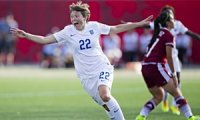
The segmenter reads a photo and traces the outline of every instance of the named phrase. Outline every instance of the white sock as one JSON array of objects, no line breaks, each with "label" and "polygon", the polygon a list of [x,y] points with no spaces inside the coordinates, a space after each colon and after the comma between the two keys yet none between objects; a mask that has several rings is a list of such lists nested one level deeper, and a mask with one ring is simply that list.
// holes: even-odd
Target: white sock
[{"label": "white sock", "polygon": [[183,96],[180,96],[175,98],[176,103],[178,106],[180,110],[184,115],[187,119],[188,118],[193,115],[190,107],[186,100],[185,100]]},{"label": "white sock", "polygon": [[153,99],[152,99],[148,101],[144,106],[140,112],[140,115],[142,115],[146,117],[147,117],[152,110],[156,107],[156,104]]},{"label": "white sock", "polygon": [[108,115],[111,120],[125,120],[124,116],[123,115],[122,111],[119,105],[115,99],[115,98],[112,97],[109,101],[105,103],[108,108],[110,111],[106,111]]},{"label": "white sock", "polygon": [[140,115],[142,115],[146,117],[147,117],[151,110],[145,106],[144,106],[140,112]]},{"label": "white sock", "polygon": [[191,111],[191,109],[189,105],[187,104],[185,105],[181,107],[180,106],[180,111],[182,111],[182,112],[186,118],[188,118],[193,115]]},{"label": "white sock", "polygon": [[164,91],[164,96],[163,101],[167,101],[169,96],[169,93],[166,91]]},{"label": "white sock", "polygon": [[172,97],[172,101],[171,105],[173,106],[177,106],[176,103],[175,99]]}]

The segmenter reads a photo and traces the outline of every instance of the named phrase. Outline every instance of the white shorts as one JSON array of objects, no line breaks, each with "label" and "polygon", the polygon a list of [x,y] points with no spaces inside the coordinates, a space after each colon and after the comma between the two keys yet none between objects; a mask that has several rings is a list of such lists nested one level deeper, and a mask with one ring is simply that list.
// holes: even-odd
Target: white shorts
[{"label": "white shorts", "polygon": [[[172,55],[173,61],[175,72],[181,72],[181,63],[178,57],[178,53],[177,49],[173,49],[173,57]],[[168,64],[166,62],[166,65],[165,65],[169,73],[171,73],[171,71]]]},{"label": "white shorts", "polygon": [[112,65],[107,65],[107,63],[104,67],[104,69],[98,69],[100,70],[95,73],[97,74],[91,75],[93,76],[81,78],[81,82],[83,87],[88,94],[100,105],[103,105],[104,103],[100,97],[99,95],[99,91],[98,89],[100,85],[105,85],[109,88],[111,89],[113,81],[113,73],[114,69]]},{"label": "white shorts", "polygon": [[175,69],[176,72],[181,72],[181,63],[178,57],[178,56],[174,57],[173,56],[173,61],[175,62],[173,62]]}]

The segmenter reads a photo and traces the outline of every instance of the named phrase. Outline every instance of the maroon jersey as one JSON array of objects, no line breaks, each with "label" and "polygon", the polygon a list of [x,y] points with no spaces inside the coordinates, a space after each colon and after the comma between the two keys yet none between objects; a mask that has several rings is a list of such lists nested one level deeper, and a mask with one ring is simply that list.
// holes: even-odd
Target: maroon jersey
[{"label": "maroon jersey", "polygon": [[164,28],[162,28],[159,34],[157,39],[156,40],[152,45],[151,48],[148,49],[147,53],[146,53],[143,61],[146,63],[151,62],[162,63],[166,63],[166,46],[169,45],[173,47],[175,46],[175,43],[173,35],[172,35],[168,29]]}]

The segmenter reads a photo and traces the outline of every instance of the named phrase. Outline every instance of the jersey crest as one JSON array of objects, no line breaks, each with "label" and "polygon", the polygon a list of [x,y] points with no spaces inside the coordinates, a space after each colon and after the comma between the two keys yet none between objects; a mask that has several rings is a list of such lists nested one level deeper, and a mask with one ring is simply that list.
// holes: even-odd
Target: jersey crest
[{"label": "jersey crest", "polygon": [[90,34],[93,35],[94,33],[94,31],[93,30],[89,30]]}]

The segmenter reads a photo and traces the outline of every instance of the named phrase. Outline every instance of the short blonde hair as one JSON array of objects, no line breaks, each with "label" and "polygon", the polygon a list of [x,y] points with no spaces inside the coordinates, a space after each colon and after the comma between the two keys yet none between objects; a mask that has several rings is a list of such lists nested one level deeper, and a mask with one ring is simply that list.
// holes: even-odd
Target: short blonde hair
[{"label": "short blonde hair", "polygon": [[89,8],[90,6],[86,3],[82,3],[82,1],[77,1],[79,2],[73,3],[69,6],[70,13],[73,11],[77,11],[81,12],[81,13],[85,19],[87,16],[87,22],[89,20],[90,16],[90,12]]}]

